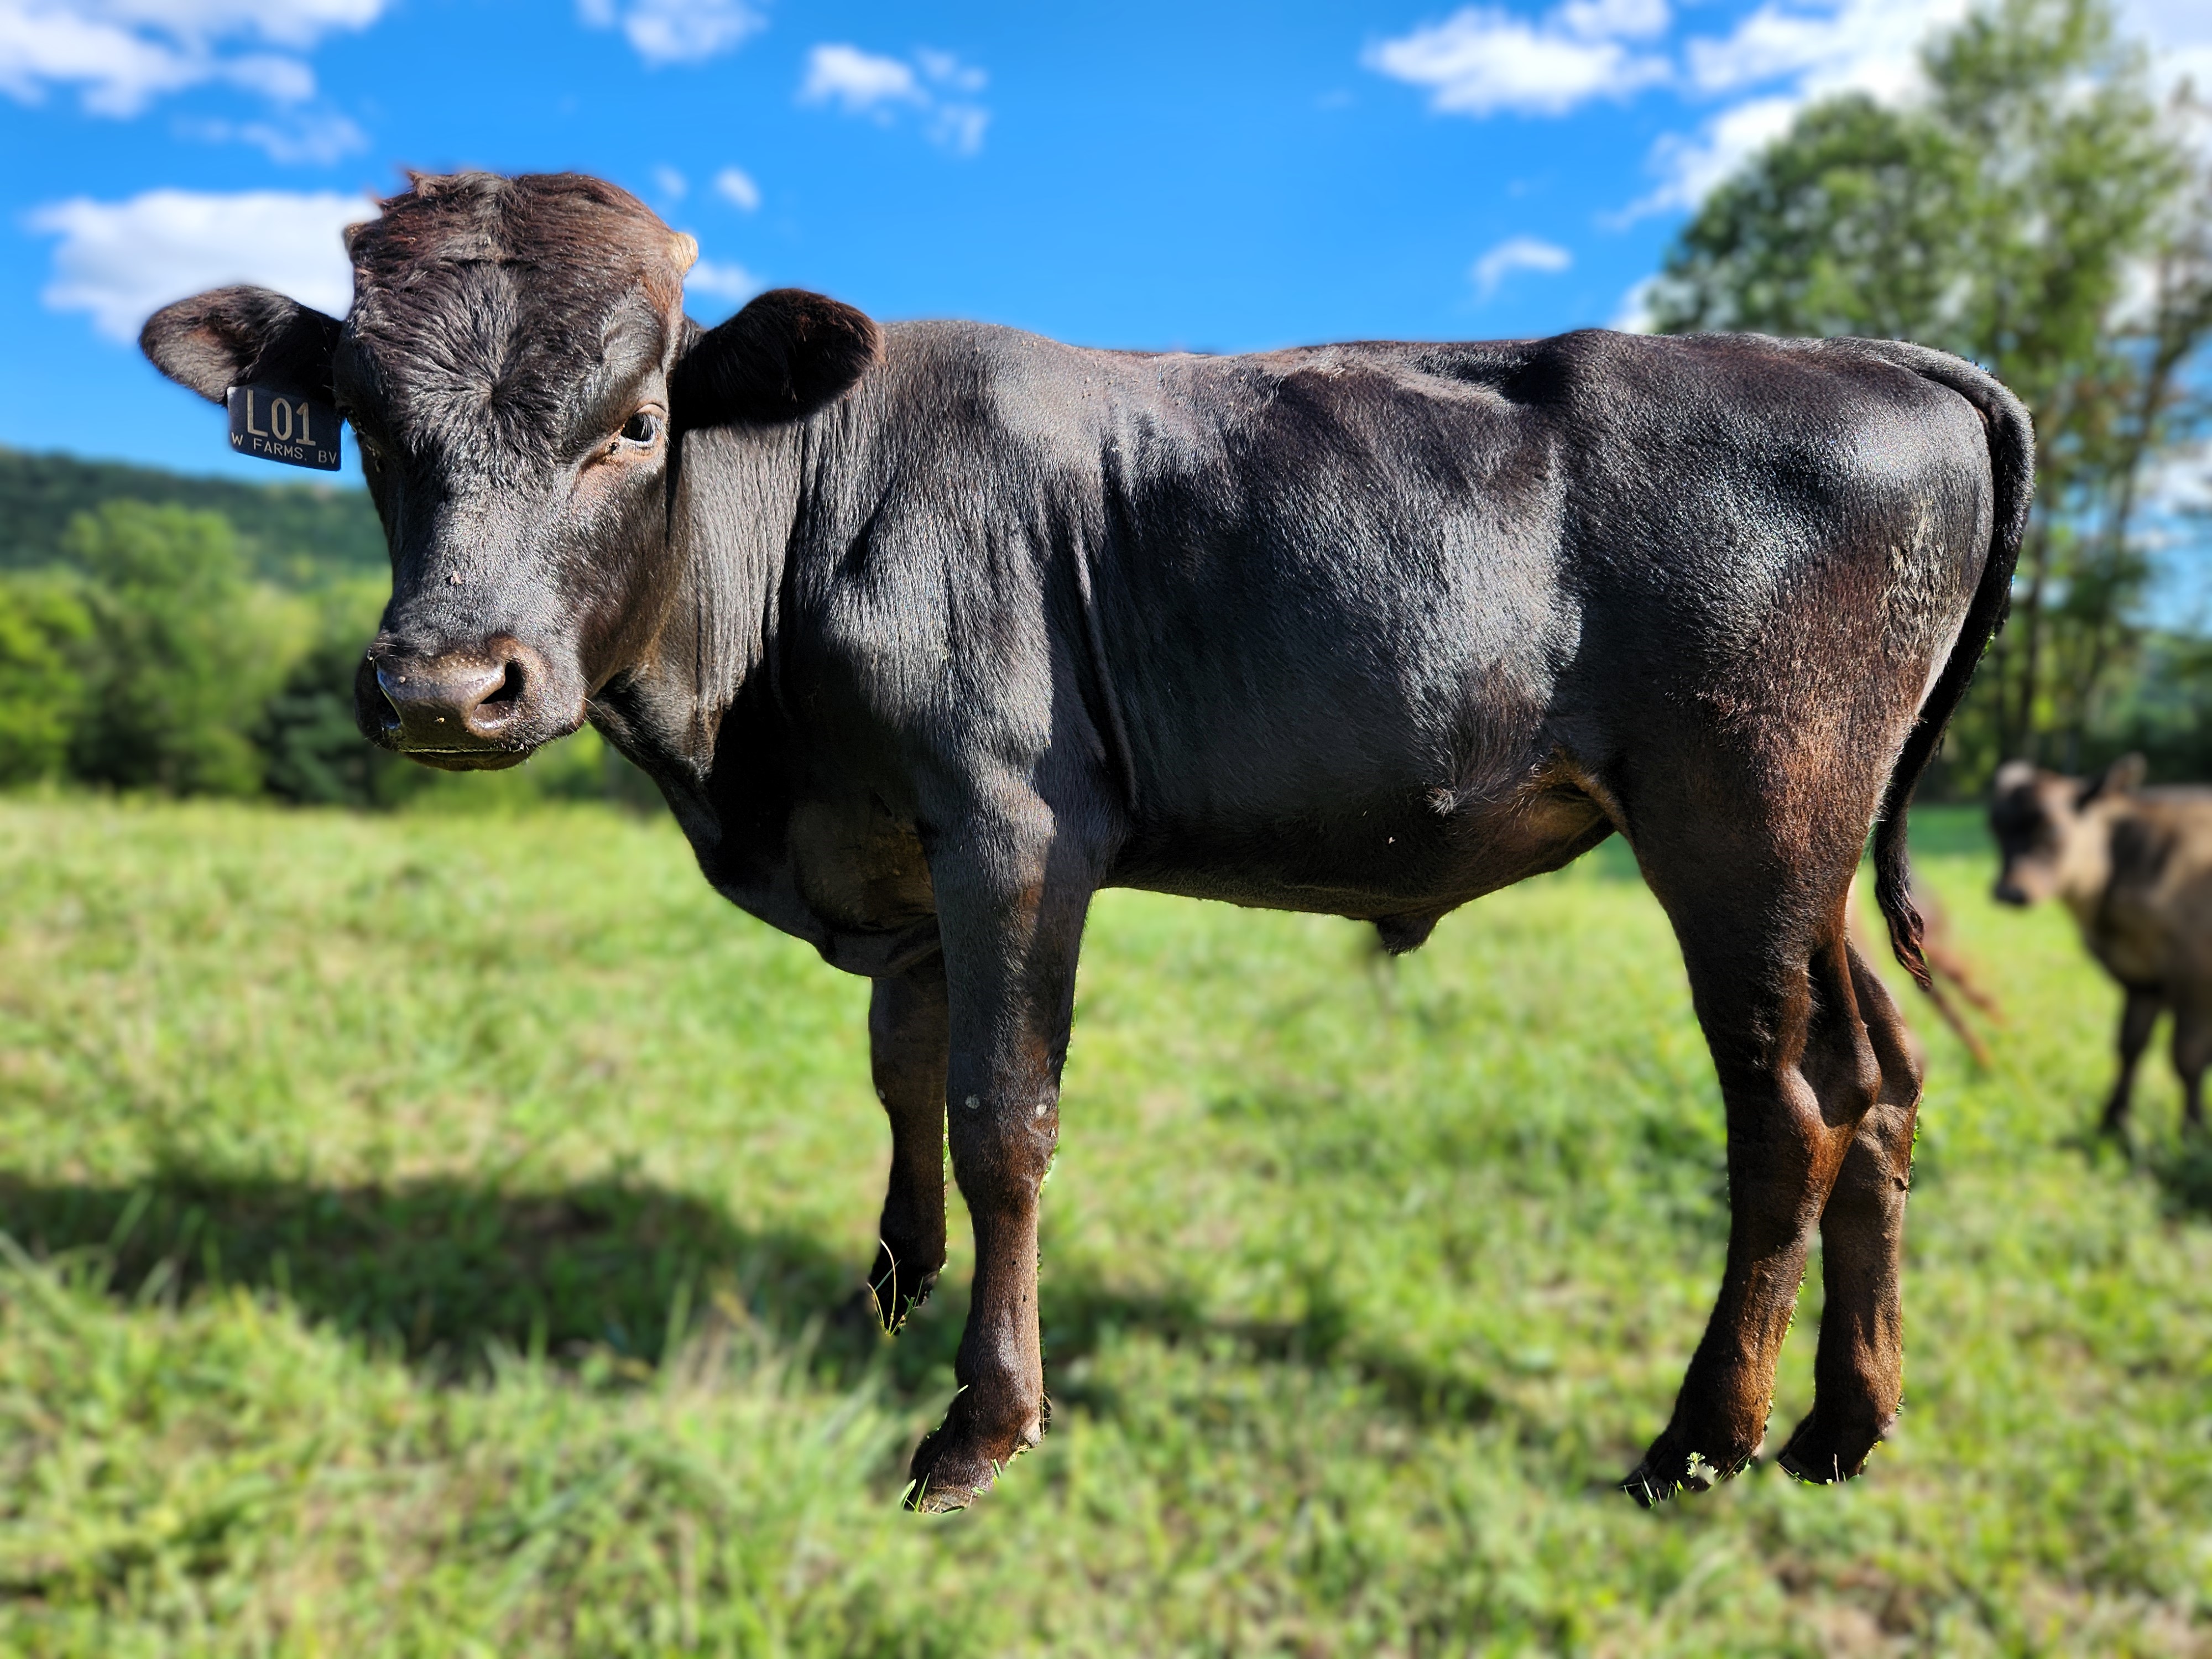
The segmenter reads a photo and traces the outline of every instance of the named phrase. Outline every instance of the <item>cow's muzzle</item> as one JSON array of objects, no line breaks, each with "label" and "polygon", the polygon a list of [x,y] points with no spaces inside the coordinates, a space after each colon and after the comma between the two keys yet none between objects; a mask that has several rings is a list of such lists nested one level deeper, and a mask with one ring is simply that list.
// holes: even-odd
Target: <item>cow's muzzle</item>
[{"label": "cow's muzzle", "polygon": [[495,636],[476,647],[428,653],[412,651],[380,641],[365,657],[356,679],[356,721],[369,739],[425,764],[451,770],[495,769],[516,765],[542,744],[574,728],[578,720],[562,717],[550,707],[553,678],[542,654],[509,636]]}]

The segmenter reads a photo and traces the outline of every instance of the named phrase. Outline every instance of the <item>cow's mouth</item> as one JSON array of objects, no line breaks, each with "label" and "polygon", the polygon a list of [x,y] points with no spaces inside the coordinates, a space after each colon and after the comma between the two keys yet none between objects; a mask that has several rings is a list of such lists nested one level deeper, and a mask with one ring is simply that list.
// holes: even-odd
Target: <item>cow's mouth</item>
[{"label": "cow's mouth", "polygon": [[402,748],[396,751],[417,763],[438,769],[452,771],[498,770],[510,769],[529,758],[532,750],[488,750]]}]

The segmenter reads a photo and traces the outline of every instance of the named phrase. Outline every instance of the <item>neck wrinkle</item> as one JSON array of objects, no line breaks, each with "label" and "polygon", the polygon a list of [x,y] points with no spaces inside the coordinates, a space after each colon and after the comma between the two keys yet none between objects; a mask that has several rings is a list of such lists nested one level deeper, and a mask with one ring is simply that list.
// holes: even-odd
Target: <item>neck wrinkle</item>
[{"label": "neck wrinkle", "polygon": [[722,721],[750,678],[763,670],[774,677],[774,638],[779,621],[780,593],[796,529],[804,516],[804,435],[800,428],[697,428],[687,433],[671,512],[671,548],[680,580],[690,589],[677,595],[673,613],[690,621],[690,647],[673,639],[658,663],[665,696],[681,707],[663,708],[659,735],[702,783],[712,768]]}]

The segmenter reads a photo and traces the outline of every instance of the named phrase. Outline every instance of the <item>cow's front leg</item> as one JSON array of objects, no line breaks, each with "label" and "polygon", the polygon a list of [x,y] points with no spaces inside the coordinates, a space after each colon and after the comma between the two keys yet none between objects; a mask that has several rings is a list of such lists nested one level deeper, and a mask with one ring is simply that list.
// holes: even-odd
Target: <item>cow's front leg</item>
[{"label": "cow's front leg", "polygon": [[[2100,1121],[2100,1133],[2124,1139],[2138,1065],[2153,1034],[2164,1000],[2157,988],[2125,987],[2124,1006],[2117,1042],[2120,1068]],[[2176,1024],[2177,1042],[2181,1029]]]},{"label": "cow's front leg", "polygon": [[1037,1231],[1039,1193],[1057,1142],[1059,1079],[1067,1042],[1082,922],[1093,885],[1091,860],[1073,856],[1044,830],[1024,836],[1018,824],[939,850],[932,859],[948,986],[951,1035],[946,1113],[953,1170],[974,1224],[976,1263],[971,1305],[955,1365],[959,1390],[943,1423],[915,1454],[910,1503],[928,1510],[959,1508],[986,1490],[1015,1455],[1041,1441],[1046,1413],[1037,1304]]},{"label": "cow's front leg", "polygon": [[893,1331],[933,1289],[945,1257],[944,1109],[948,1048],[946,988],[941,957],[934,956],[906,973],[874,981],[869,1019],[872,1080],[893,1133],[890,1165],[870,1287],[884,1328]]}]

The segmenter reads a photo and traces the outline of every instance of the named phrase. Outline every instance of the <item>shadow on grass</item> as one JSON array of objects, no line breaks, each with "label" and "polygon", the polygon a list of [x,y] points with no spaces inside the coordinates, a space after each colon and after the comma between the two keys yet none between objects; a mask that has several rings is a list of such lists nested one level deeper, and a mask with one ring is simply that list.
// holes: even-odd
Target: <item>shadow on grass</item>
[{"label": "shadow on grass", "polygon": [[593,1349],[648,1364],[662,1357],[672,1321],[719,1291],[735,1292],[745,1311],[793,1337],[857,1284],[858,1271],[805,1236],[742,1231],[715,1205],[647,1184],[611,1181],[552,1192],[517,1194],[453,1179],[348,1188],[183,1174],[134,1187],[33,1183],[0,1175],[0,1225],[36,1257],[82,1258],[119,1299],[143,1303],[184,1297],[209,1285],[239,1285],[283,1294],[307,1316],[453,1377],[479,1370],[493,1346],[562,1359]]},{"label": "shadow on grass", "polygon": [[2203,1134],[2185,1132],[2178,1142],[2148,1155],[2143,1164],[2160,1187],[2165,1208],[2170,1215],[2199,1220],[2212,1218],[2212,1143]]},{"label": "shadow on grass", "polygon": [[1186,1292],[1173,1288],[1152,1294],[1131,1293],[1081,1276],[1044,1283],[1041,1297],[1048,1389],[1056,1401],[1113,1416],[1120,1396],[1112,1384],[1068,1373],[1126,1332],[1147,1334],[1170,1346],[1194,1346],[1212,1356],[1273,1365],[1300,1367],[1349,1376],[1374,1391],[1382,1407],[1413,1421],[1486,1421],[1497,1414],[1502,1401],[1489,1382],[1464,1367],[1434,1364],[1362,1328],[1325,1279],[1308,1284],[1304,1317],[1293,1321],[1237,1320],[1210,1313]]},{"label": "shadow on grass", "polygon": [[[177,1300],[212,1286],[239,1285],[284,1297],[307,1317],[404,1358],[446,1382],[482,1375],[497,1349],[568,1363],[602,1355],[641,1379],[710,1307],[811,1357],[815,1367],[845,1382],[876,1370],[896,1395],[909,1399],[947,1389],[969,1297],[965,1284],[945,1284],[892,1342],[878,1328],[856,1263],[810,1235],[742,1229],[716,1204],[650,1184],[612,1179],[552,1192],[518,1193],[452,1179],[346,1188],[184,1174],[133,1187],[33,1182],[0,1174],[0,1227],[32,1255],[100,1277],[117,1300],[141,1304]],[[1409,1356],[1365,1331],[1325,1280],[1309,1285],[1304,1317],[1284,1322],[1223,1318],[1180,1286],[1133,1293],[1079,1270],[1048,1271],[1043,1289],[1045,1346],[1055,1395],[1102,1413],[1115,1409],[1110,1389],[1074,1383],[1068,1371],[1127,1332],[1238,1359],[1346,1373],[1375,1389],[1389,1408],[1414,1418],[1488,1419],[1498,1401],[1480,1379]]]}]

